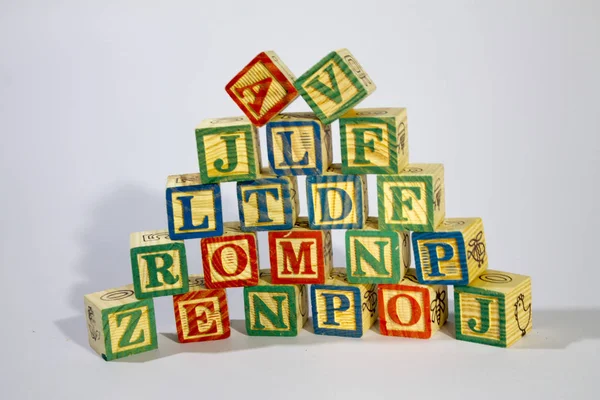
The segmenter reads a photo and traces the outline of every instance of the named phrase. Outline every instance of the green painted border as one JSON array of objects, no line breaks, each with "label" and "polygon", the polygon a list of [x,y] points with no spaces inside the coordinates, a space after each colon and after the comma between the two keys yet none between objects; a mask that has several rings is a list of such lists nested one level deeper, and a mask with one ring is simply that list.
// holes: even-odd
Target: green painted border
[{"label": "green painted border", "polygon": [[[400,273],[401,264],[400,255],[401,250],[400,245],[400,239],[398,233],[393,231],[365,230],[347,230],[345,235],[346,255],[346,261],[347,279],[349,283],[358,284],[368,283],[381,284],[398,284],[401,278]],[[378,277],[357,277],[352,275],[350,251],[351,248],[350,241],[352,237],[366,237],[383,237],[390,238],[392,248],[397,247],[398,251],[392,251],[392,261],[391,270],[392,274],[390,278]]]},{"label": "green painted border", "polygon": [[[136,298],[143,299],[187,293],[189,291],[188,270],[185,246],[183,242],[179,243],[174,241],[174,243],[148,246],[144,246],[132,248],[130,252],[134,289]],[[139,266],[137,260],[137,255],[147,253],[151,253],[159,251],[169,251],[174,249],[180,251],[181,275],[181,279],[183,280],[183,284],[182,288],[168,289],[156,291],[148,292],[143,291],[139,271]]]},{"label": "green painted border", "polygon": [[[201,183],[214,183],[235,181],[252,180],[258,176],[256,165],[254,144],[253,140],[254,130],[252,125],[239,125],[223,127],[207,128],[201,128],[195,130],[198,157],[200,178]],[[241,132],[246,133],[246,148],[248,155],[249,174],[234,174],[218,177],[209,177],[207,174],[206,152],[203,143],[203,137],[207,135],[218,133],[222,133]]]},{"label": "green painted border", "polygon": [[[416,232],[431,232],[435,230],[434,221],[433,185],[433,176],[427,176],[379,175],[377,178],[378,204],[378,215],[379,229],[385,230],[411,231]],[[412,224],[387,224],[385,221],[385,194],[383,190],[383,186],[384,182],[424,182],[426,185],[426,194],[427,212],[428,216],[426,225]]]},{"label": "green painted border", "polygon": [[[260,286],[244,287],[244,304],[246,328],[247,334],[250,336],[298,336],[297,316],[296,310],[297,306],[297,300],[295,294],[294,286],[290,285],[264,285]],[[290,319],[290,329],[286,331],[260,330],[256,330],[251,328],[249,296],[252,292],[275,293],[284,293],[289,295],[289,299],[290,309],[289,313]]]},{"label": "green painted border", "polygon": [[[298,91],[319,119],[325,124],[329,124],[337,119],[346,112],[357,104],[363,99],[368,96],[368,92],[360,82],[349,67],[337,53],[334,51],[327,55],[302,75],[295,81],[294,85]],[[305,90],[302,85],[318,71],[322,67],[331,60],[335,61],[350,81],[356,88],[358,92],[355,96],[351,98],[334,113],[328,118]]]},{"label": "green painted border", "polygon": [[[460,340],[501,347],[506,347],[506,324],[505,295],[499,292],[491,291],[479,288],[464,286],[460,287],[456,286],[454,290],[455,318],[456,339]],[[498,298],[499,304],[500,340],[489,339],[476,337],[464,334],[461,330],[461,321],[460,298],[461,293],[480,295],[494,297]]]},{"label": "green painted border", "polygon": [[[146,299],[135,302],[102,310],[102,317],[103,329],[105,340],[105,346],[106,354],[101,354],[104,360],[109,361],[129,356],[130,355],[157,349],[158,347],[156,323],[153,299]],[[151,343],[145,346],[138,348],[116,353],[113,353],[112,348],[110,332],[108,320],[108,316],[116,312],[143,307],[147,305],[148,309],[150,330],[151,339]]]},{"label": "green painted border", "polygon": [[[397,149],[397,135],[394,117],[355,117],[350,118],[340,118],[339,122],[341,142],[341,148],[342,164],[341,169],[343,174],[397,174],[401,171],[398,170],[397,153],[394,149]],[[362,123],[370,124],[379,123],[385,123],[388,128],[388,140],[389,144],[388,151],[390,162],[389,166],[348,166],[348,154],[346,124],[360,124]],[[396,163],[393,163],[394,153],[396,153],[395,157]]]}]

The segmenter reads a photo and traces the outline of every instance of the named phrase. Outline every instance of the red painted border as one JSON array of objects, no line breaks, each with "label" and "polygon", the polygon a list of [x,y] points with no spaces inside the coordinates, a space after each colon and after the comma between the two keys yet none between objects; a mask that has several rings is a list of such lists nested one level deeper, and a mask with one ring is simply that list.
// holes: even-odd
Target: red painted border
[{"label": "red painted border", "polygon": [[[277,284],[321,284],[325,282],[324,246],[323,231],[270,231],[268,235],[272,283]],[[306,278],[280,277],[277,265],[277,258],[275,246],[276,244],[276,240],[281,238],[294,239],[308,238],[317,240],[317,278]]]},{"label": "red painted border", "polygon": [[[234,235],[228,235],[201,239],[200,243],[202,258],[205,282],[206,288],[213,289],[250,286],[256,286],[258,283],[259,272],[257,247],[256,238],[253,234],[238,234]],[[251,277],[248,279],[241,279],[231,280],[224,282],[214,282],[211,277],[210,270],[212,267],[208,258],[208,244],[215,243],[228,243],[240,239],[248,241],[250,255],[248,255],[251,272]]]},{"label": "red painted border", "polygon": [[[429,290],[426,288],[415,286],[396,284],[382,284],[378,286],[378,305],[379,313],[380,331],[382,335],[426,339],[430,338],[432,334],[430,310],[430,299]],[[424,302],[422,311],[425,319],[425,330],[421,332],[415,331],[406,331],[401,329],[395,330],[388,330],[386,326],[386,305],[383,300],[383,290],[392,290],[396,291],[400,290],[404,292],[422,292]]]},{"label": "red painted border", "polygon": [[[227,302],[226,291],[222,289],[209,289],[205,290],[199,290],[179,295],[173,295],[173,304],[175,316],[178,339],[180,343],[198,342],[225,339],[229,337],[231,332],[230,325],[230,321]],[[219,301],[220,315],[223,328],[223,333],[219,335],[208,335],[204,337],[189,339],[184,339],[183,330],[181,322],[181,316],[179,310],[178,303],[181,301],[213,298],[217,297]]]}]

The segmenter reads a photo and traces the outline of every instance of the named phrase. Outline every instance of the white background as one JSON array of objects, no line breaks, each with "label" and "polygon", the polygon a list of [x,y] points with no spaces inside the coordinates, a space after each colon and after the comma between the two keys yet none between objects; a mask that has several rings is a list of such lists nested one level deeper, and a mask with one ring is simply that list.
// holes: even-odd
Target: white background
[{"label": "white background", "polygon": [[[598,398],[591,392],[600,375],[594,354],[600,349],[600,298],[597,293],[600,269],[596,262],[599,137],[600,3],[592,1],[517,1],[479,2],[367,1],[239,2],[71,1],[0,1],[0,113],[2,189],[0,200],[1,264],[0,397],[8,399],[36,398],[90,399],[192,396],[200,398],[284,398],[427,397],[548,398]],[[297,338],[250,338],[244,335],[242,290],[228,290],[234,331],[229,341],[181,345],[173,341],[175,329],[170,297],[156,300],[160,350],[114,362],[104,362],[87,346],[82,295],[131,282],[128,233],[166,227],[164,188],[167,175],[198,171],[193,127],[204,118],[241,114],[224,90],[225,85],[257,52],[274,49],[298,77],[332,49],[348,47],[379,87],[360,107],[408,106],[410,154],[412,162],[443,162],[446,169],[447,216],[480,216],[484,220],[491,268],[526,274],[533,277],[534,331],[511,349],[499,349],[453,340],[453,323],[430,341],[389,338],[370,332],[360,340],[316,336],[306,330]],[[236,184],[223,184],[225,220],[237,220]],[[186,242],[191,273],[201,272],[198,240]],[[334,262],[345,265],[342,231],[334,235]],[[261,234],[261,266],[268,268],[265,234]],[[376,191],[370,178],[371,214],[376,215]],[[287,111],[309,110],[300,98]],[[334,140],[336,160],[340,160],[336,122]]]}]

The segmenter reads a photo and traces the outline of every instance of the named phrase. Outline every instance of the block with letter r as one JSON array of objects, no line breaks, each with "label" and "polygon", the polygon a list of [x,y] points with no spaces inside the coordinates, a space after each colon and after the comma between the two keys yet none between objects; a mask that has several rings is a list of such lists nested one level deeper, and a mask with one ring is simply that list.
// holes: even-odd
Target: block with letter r
[{"label": "block with letter r", "polygon": [[136,298],[141,299],[179,294],[188,292],[188,272],[185,246],[183,241],[171,240],[167,231],[148,231],[144,232],[135,232],[130,235],[130,253],[134,287]]}]

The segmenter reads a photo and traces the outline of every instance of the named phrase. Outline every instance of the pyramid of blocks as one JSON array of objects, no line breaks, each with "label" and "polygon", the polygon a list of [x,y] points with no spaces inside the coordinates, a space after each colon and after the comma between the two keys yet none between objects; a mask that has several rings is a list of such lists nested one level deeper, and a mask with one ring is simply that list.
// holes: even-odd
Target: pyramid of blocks
[{"label": "pyramid of blocks", "polygon": [[[375,91],[375,84],[347,48],[330,53],[297,79],[274,51],[260,53],[224,87],[245,116],[206,119],[195,129],[199,172],[168,177],[166,191],[166,230],[132,233],[130,240],[133,284],[84,296],[89,343],[106,361],[157,348],[157,340],[153,297],[172,296],[178,338],[181,343],[226,339],[231,335],[226,288],[244,287],[246,329],[249,336],[296,336],[309,318],[309,302],[315,334],[360,337],[378,320],[381,335],[428,339],[444,325],[448,315],[448,285],[454,285],[455,327],[456,339],[503,347],[512,345],[532,329],[531,277],[489,269],[483,225],[481,218],[446,218],[444,168],[441,164],[410,164],[406,108],[356,108],[360,102]],[[238,221],[223,222],[221,182],[237,182]],[[204,275],[189,275],[184,240],[199,237]],[[332,267],[332,229],[345,229],[346,268]],[[268,231],[270,270],[259,270],[257,231]],[[367,174],[377,174],[377,216],[368,216]],[[331,125],[338,120],[342,163],[333,165]],[[265,126],[269,167],[262,168],[257,128]],[[283,110],[301,95],[313,112],[284,114]],[[298,199],[297,177],[305,174],[307,199]],[[299,216],[300,201],[307,201],[308,216]]]}]

